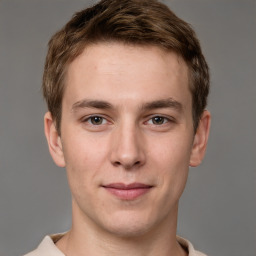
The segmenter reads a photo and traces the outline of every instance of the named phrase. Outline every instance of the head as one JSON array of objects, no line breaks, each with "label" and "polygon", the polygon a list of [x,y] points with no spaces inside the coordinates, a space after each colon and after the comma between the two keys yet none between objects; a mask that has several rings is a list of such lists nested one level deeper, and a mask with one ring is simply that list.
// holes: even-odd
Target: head
[{"label": "head", "polygon": [[66,86],[66,73],[70,63],[80,55],[87,46],[103,42],[120,42],[129,45],[133,45],[156,46],[167,51],[174,52],[181,57],[186,63],[189,69],[189,87],[192,97],[192,111],[194,130],[196,132],[200,118],[206,106],[209,89],[209,73],[207,64],[201,50],[199,42],[193,30],[190,25],[176,16],[170,9],[160,2],[153,0],[103,0],[94,6],[81,11],[75,14],[69,22],[58,32],[52,37],[49,43],[49,49],[45,65],[43,80],[43,92],[50,112],[54,120],[58,133],[62,133],[60,128],[62,112],[62,101]]},{"label": "head", "polygon": [[210,115],[205,109],[209,83],[208,69],[195,34],[188,24],[178,18],[165,6],[153,0],[104,0],[95,6],[77,13],[66,26],[50,40],[44,75],[44,93],[50,110],[45,116],[45,130],[51,155],[58,166],[66,167],[68,179],[72,195],[74,227],[80,229],[83,222],[85,229],[90,228],[118,236],[132,237],[153,232],[158,235],[159,230],[164,230],[169,234],[171,229],[175,233],[178,202],[186,183],[189,166],[197,166],[203,158],[208,138]]}]

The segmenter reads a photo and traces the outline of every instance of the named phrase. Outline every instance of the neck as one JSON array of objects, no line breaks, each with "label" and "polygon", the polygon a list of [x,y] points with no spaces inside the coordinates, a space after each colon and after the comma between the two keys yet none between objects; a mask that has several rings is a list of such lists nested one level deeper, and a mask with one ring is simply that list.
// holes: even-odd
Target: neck
[{"label": "neck", "polygon": [[59,249],[67,256],[79,255],[83,256],[87,255],[102,256],[115,256],[119,255],[126,256],[130,255],[137,256],[159,256],[157,255],[166,256],[185,256],[187,255],[179,244],[176,239],[177,211],[178,207],[171,216],[167,216],[161,223],[157,223],[154,228],[144,231],[139,234],[128,236],[117,235],[100,228],[88,218],[84,217],[78,209],[73,204],[73,218],[71,230],[60,240],[56,244]]}]

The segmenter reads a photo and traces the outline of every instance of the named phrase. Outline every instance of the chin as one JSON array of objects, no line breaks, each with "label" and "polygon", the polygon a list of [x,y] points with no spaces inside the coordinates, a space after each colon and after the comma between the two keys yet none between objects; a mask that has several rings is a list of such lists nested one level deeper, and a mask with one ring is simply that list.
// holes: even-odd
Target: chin
[{"label": "chin", "polygon": [[150,220],[142,216],[138,217],[139,216],[131,216],[132,214],[129,215],[125,214],[126,215],[121,215],[117,217],[112,218],[106,223],[105,224],[105,229],[110,233],[121,238],[132,238],[145,235],[146,234],[154,227],[154,221]]},{"label": "chin", "polygon": [[144,236],[146,234],[147,234],[150,229],[147,227],[139,225],[141,226],[132,225],[134,226],[129,225],[125,226],[126,225],[118,225],[118,227],[111,227],[109,230],[109,232],[117,237],[128,239],[132,239],[132,238]]}]

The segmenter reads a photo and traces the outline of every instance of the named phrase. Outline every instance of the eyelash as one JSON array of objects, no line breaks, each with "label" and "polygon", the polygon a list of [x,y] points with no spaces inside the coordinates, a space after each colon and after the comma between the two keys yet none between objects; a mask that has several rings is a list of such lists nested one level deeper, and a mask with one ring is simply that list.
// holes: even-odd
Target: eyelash
[{"label": "eyelash", "polygon": [[[148,118],[148,121],[145,122],[148,123],[151,121],[150,125],[152,125],[159,126],[164,125],[171,122],[174,122],[174,120],[172,120],[172,119],[165,116],[159,115],[154,115],[156,116],[151,116],[149,120]],[[159,120],[163,121],[158,124],[154,123],[154,119],[156,122],[156,119],[161,119]]]},{"label": "eyelash", "polygon": [[[174,122],[173,118],[168,117],[160,115],[156,115],[154,116],[150,116],[150,118],[145,122],[143,123],[148,123],[149,125],[160,126],[164,125],[171,122]],[[104,117],[100,115],[92,115],[88,117],[87,117],[81,121],[84,123],[87,123],[92,126],[99,126],[107,124],[108,121],[107,118]],[[98,124],[92,123],[95,121],[91,121],[94,119],[93,118],[99,118],[102,122]],[[158,124],[154,123],[154,119],[156,120],[158,118],[163,121]]]},{"label": "eyelash", "polygon": [[[92,126],[98,126],[106,124],[108,122],[107,119],[99,115],[92,115],[88,117],[87,117],[81,121],[84,123],[88,123]],[[97,124],[93,124],[93,123],[92,119],[94,118],[98,118],[102,120],[102,122],[105,122],[103,123]]]}]

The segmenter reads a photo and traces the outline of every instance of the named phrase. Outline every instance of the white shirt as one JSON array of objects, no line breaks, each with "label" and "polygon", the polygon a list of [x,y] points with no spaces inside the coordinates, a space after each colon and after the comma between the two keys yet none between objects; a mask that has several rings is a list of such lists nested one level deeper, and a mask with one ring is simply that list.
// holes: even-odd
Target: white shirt
[{"label": "white shirt", "polygon": [[[65,256],[58,248],[55,244],[64,234],[54,234],[56,235],[46,236],[35,250],[23,256]],[[177,236],[177,240],[183,247],[187,249],[188,252],[188,256],[208,256],[196,250],[195,250],[193,246],[189,241]]]}]

